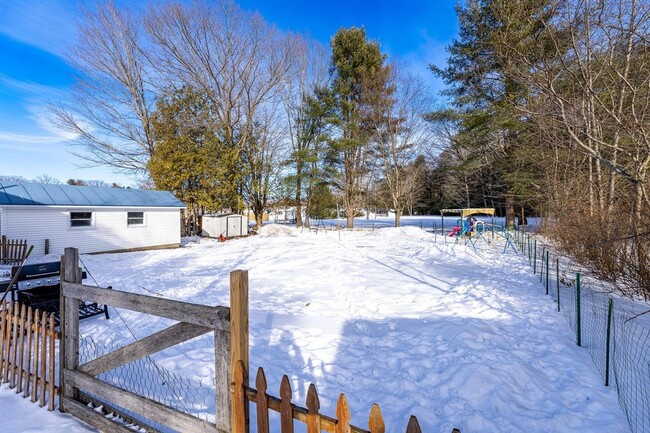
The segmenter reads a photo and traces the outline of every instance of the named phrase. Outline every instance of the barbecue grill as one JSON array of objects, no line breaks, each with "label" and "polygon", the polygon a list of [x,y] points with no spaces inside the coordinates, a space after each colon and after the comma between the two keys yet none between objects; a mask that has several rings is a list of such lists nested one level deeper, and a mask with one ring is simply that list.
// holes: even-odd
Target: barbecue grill
[{"label": "barbecue grill", "polygon": [[[23,266],[22,270],[18,265],[11,268],[11,278],[17,275],[16,281],[10,289],[12,300],[41,311],[55,314],[55,322],[59,324],[60,292],[61,273],[60,262],[43,263]],[[90,302],[80,302],[79,317],[81,319],[103,314],[109,319],[108,311],[106,306]],[[7,281],[0,281],[0,292],[5,292],[11,280],[4,270],[2,279],[7,278]],[[87,274],[83,270],[82,279],[86,278]]]}]

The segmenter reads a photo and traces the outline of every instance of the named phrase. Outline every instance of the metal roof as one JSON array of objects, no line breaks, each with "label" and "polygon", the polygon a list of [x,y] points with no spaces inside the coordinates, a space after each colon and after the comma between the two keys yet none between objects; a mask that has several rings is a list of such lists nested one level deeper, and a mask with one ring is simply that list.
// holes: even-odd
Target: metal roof
[{"label": "metal roof", "polygon": [[10,182],[2,181],[0,185],[0,205],[53,206],[75,206],[84,207],[107,206],[138,207],[166,207],[185,208],[186,206],[171,193],[167,191],[161,191],[98,187],[60,185],[25,182]]}]

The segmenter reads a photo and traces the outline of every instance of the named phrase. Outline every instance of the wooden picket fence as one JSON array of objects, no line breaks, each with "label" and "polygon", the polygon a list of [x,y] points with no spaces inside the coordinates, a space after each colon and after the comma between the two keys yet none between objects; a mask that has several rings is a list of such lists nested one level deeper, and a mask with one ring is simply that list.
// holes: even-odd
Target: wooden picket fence
[{"label": "wooden picket fence", "polygon": [[[283,375],[280,388],[280,398],[267,394],[267,383],[263,369],[259,368],[257,372],[255,389],[246,385],[246,370],[244,362],[240,361],[235,365],[232,395],[232,433],[246,433],[249,416],[247,412],[248,402],[255,403],[257,419],[257,433],[269,433],[269,409],[280,413],[280,424],[282,433],[294,433],[294,419],[307,425],[307,433],[319,433],[323,431],[334,433],[385,433],[385,425],[380,408],[376,403],[372,406],[368,422],[368,429],[359,428],[350,424],[351,415],[345,394],[340,394],[336,408],[336,419],[319,413],[320,405],[317,391],[314,385],[310,384],[306,399],[306,408],[298,406],[292,403],[292,393],[288,377]],[[422,433],[416,416],[411,416],[406,429],[406,433]],[[454,428],[451,433],[461,433],[459,429]]]},{"label": "wooden picket fence", "polygon": [[27,251],[27,240],[9,239],[4,235],[0,237],[0,264],[11,265],[20,264],[23,260]]},{"label": "wooden picket fence", "polygon": [[31,397],[31,402],[38,402],[41,407],[48,405],[48,410],[53,411],[55,407],[55,398],[59,393],[59,389],[55,383],[55,360],[56,340],[60,339],[60,335],[55,329],[54,315],[37,310],[33,311],[31,307],[27,308],[19,303],[3,301],[0,312],[0,383],[9,383],[10,388],[15,389],[18,394],[22,393],[24,398]]}]

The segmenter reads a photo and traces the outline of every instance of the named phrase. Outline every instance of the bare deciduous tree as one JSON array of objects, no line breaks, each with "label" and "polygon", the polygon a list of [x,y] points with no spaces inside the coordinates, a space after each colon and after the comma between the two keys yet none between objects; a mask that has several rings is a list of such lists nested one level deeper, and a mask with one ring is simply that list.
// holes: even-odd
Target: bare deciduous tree
[{"label": "bare deciduous tree", "polygon": [[284,140],[286,136],[286,130],[280,121],[280,109],[279,103],[275,105],[267,104],[256,112],[256,119],[251,126],[252,130],[248,132],[248,138],[242,151],[242,158],[245,169],[244,179],[242,184],[244,196],[254,214],[257,228],[261,227],[263,223],[263,214],[266,209],[271,193],[278,184],[282,167],[282,161],[286,160],[286,146]]},{"label": "bare deciduous tree", "polygon": [[[286,114],[288,136],[291,146],[291,154],[288,161],[295,171],[291,178],[295,187],[296,225],[299,227],[303,225],[302,212],[303,204],[306,204],[305,226],[309,226],[309,206],[314,184],[314,180],[318,173],[317,163],[318,157],[318,146],[324,126],[324,117],[315,112],[315,92],[324,85],[327,78],[327,55],[324,47],[319,44],[309,45],[304,41],[296,59],[298,71],[291,79],[287,80],[282,93],[282,99]],[[306,183],[306,197],[303,203],[305,185]]]},{"label": "bare deciduous tree", "polygon": [[79,29],[79,43],[71,52],[70,60],[79,72],[68,103],[51,105],[55,125],[77,137],[72,141],[81,151],[75,153],[92,166],[105,165],[130,174],[145,174],[147,161],[154,151],[154,141],[151,128],[150,115],[154,108],[155,98],[150,77],[151,73],[144,51],[139,19],[136,15],[118,8],[111,2],[97,4],[95,10],[84,9],[82,24]]},{"label": "bare deciduous tree", "polygon": [[419,175],[418,171],[424,168],[423,164],[414,164],[416,157],[427,148],[432,138],[432,129],[423,116],[430,109],[432,101],[422,80],[394,65],[391,69],[390,86],[396,89],[393,97],[383,99],[380,103],[381,108],[375,114],[376,129],[372,141],[372,151],[377,160],[376,166],[379,178],[384,182],[390,195],[391,204],[395,211],[395,226],[400,226],[400,219],[406,207],[411,214],[418,184],[416,180]]},{"label": "bare deciduous tree", "polygon": [[212,3],[194,3],[190,6],[169,4],[161,8],[150,8],[144,24],[153,41],[159,48],[156,60],[163,74],[205,94],[213,104],[215,127],[230,146],[241,149],[246,146],[252,132],[256,129],[254,122],[258,121],[257,111],[278,96],[282,84],[296,72],[296,61],[300,38],[282,32],[270,25],[258,14],[245,11],[229,0]]},{"label": "bare deciduous tree", "polygon": [[38,175],[35,179],[36,182],[44,184],[62,184],[62,182],[58,179],[51,176],[47,174]]}]

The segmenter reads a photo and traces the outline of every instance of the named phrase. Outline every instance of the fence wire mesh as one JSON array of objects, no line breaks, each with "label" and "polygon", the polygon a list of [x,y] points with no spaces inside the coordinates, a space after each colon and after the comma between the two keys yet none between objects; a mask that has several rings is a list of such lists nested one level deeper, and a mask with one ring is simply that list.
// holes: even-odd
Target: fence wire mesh
[{"label": "fence wire mesh", "polygon": [[[589,352],[597,369],[602,376],[603,381],[617,390],[619,401],[625,413],[633,433],[650,433],[650,317],[650,313],[640,315],[639,306],[625,299],[615,296],[613,290],[604,283],[583,275],[578,276],[581,270],[570,258],[556,253],[551,244],[538,238],[536,244],[533,237],[527,234],[515,233],[521,246],[520,251],[524,254],[539,278],[542,288],[546,292],[546,275],[548,271],[548,293],[558,305],[558,309],[565,317],[576,335],[576,341]],[[611,321],[608,316],[608,306],[612,298],[612,308]],[[547,268],[545,251],[550,251],[549,265]],[[611,330],[608,343],[608,326]]]},{"label": "fence wire mesh", "polygon": [[[149,355],[135,361],[98,375],[97,378],[105,382],[155,401],[162,404],[211,423],[215,423],[216,393],[215,381],[201,381],[184,377],[165,368],[156,363]],[[80,363],[84,363],[115,350],[121,346],[115,344],[98,342],[89,337],[81,337],[80,342]],[[152,419],[148,419],[119,406],[119,402],[103,402],[156,431],[169,432],[174,431]]]}]

